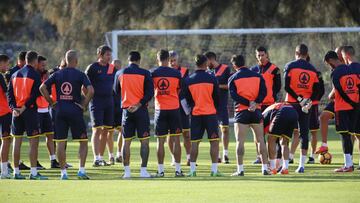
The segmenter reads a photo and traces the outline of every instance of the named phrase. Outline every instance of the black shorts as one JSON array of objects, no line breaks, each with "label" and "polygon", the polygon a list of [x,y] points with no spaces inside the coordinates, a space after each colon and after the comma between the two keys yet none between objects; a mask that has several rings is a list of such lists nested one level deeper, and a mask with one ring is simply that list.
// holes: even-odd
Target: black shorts
[{"label": "black shorts", "polygon": [[332,102],[328,103],[324,109],[323,112],[328,112],[332,114],[334,119],[335,116],[334,103],[332,100]]},{"label": "black shorts", "polygon": [[87,135],[86,126],[83,116],[83,111],[81,108],[74,104],[68,104],[65,106],[56,106],[56,110],[55,123],[56,123],[55,128],[54,140],[57,141],[66,141],[68,137],[68,132],[70,128],[72,135],[73,142],[74,141],[87,141],[88,139]]},{"label": "black shorts", "polygon": [[53,124],[52,119],[49,112],[45,112],[47,113],[38,113],[39,122],[40,128],[40,134],[45,136],[48,135],[54,134]]},{"label": "black shorts", "polygon": [[137,133],[137,137],[141,140],[148,139],[150,138],[150,130],[149,125],[150,127],[150,121],[147,107],[145,106],[141,106],[136,112],[132,113],[128,112],[128,110],[127,109],[123,109],[122,123],[122,134],[125,140],[130,140],[136,137],[136,133]]},{"label": "black shorts", "polygon": [[345,110],[341,111],[336,111],[335,114],[335,119],[336,129],[337,133],[347,133],[347,132],[352,134],[357,133],[359,126],[357,126],[358,122],[358,115],[357,111],[351,110]]},{"label": "black shorts", "polygon": [[285,107],[287,106],[283,107],[276,113],[275,118],[271,121],[269,129],[269,134],[273,136],[281,137],[285,137],[289,139],[289,141],[292,137],[294,128],[296,128],[298,124],[298,115],[296,111],[291,107]]},{"label": "black shorts", "polygon": [[25,134],[23,133],[26,132],[28,138],[32,138],[37,137],[41,134],[39,134],[40,129],[39,128],[38,115],[37,108],[29,108],[24,111],[20,116],[16,117],[12,117],[12,121],[11,132],[12,136],[17,137],[21,137]]},{"label": "black shorts", "polygon": [[183,132],[186,131],[190,131],[190,115],[186,115],[186,114],[182,108],[180,108],[181,124]]},{"label": "black shorts", "polygon": [[112,97],[107,98],[107,97],[102,98],[96,97],[94,97],[92,101],[90,103],[90,115],[92,122],[92,126],[95,128],[106,128],[110,129],[113,128],[114,122],[114,102],[112,98]]},{"label": "black shorts", "polygon": [[2,139],[6,139],[11,138],[10,132],[12,117],[12,113],[7,113],[9,114],[6,114],[2,116],[0,116],[0,121],[1,133],[0,138]]},{"label": "black shorts", "polygon": [[215,114],[213,115],[204,115],[196,116],[192,115],[191,118],[191,133],[190,131],[191,142],[200,142],[206,129],[207,133],[209,142],[210,141],[212,141],[219,140],[217,116]]},{"label": "black shorts", "polygon": [[228,127],[229,125],[229,117],[228,112],[226,104],[225,106],[221,106],[217,108],[217,116],[218,122],[220,127]]},{"label": "black shorts", "polygon": [[313,105],[310,110],[310,120],[309,127],[310,131],[315,131],[319,130],[319,111],[318,106],[319,108],[318,104],[314,105]]},{"label": "black shorts", "polygon": [[239,112],[235,112],[235,114],[234,118],[236,123],[247,124],[245,125],[254,124],[260,124],[262,121],[262,114],[260,109],[257,109],[253,112],[251,112],[247,110],[244,110]]},{"label": "black shorts", "polygon": [[114,124],[112,129],[120,130],[122,126],[122,109],[118,110],[115,110],[114,115]]},{"label": "black shorts", "polygon": [[179,109],[175,109],[177,110],[155,110],[154,122],[155,130],[155,135],[158,137],[165,137],[168,135],[173,136],[177,136],[181,135],[182,130],[181,125],[181,118]]}]

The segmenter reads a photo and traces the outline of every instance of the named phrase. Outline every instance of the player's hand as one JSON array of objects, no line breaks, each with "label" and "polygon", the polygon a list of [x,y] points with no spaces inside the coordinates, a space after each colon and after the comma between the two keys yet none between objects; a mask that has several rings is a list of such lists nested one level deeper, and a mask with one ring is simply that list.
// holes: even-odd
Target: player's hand
[{"label": "player's hand", "polygon": [[252,101],[249,103],[249,108],[247,109],[251,112],[254,112],[256,110],[257,106],[256,102]]},{"label": "player's hand", "polygon": [[14,108],[13,111],[13,117],[18,117],[20,115],[20,111],[19,108]]},{"label": "player's hand", "polygon": [[312,101],[309,99],[307,99],[307,101],[305,105],[305,106],[302,107],[302,111],[305,113],[308,113],[310,108],[312,107]]},{"label": "player's hand", "polygon": [[51,108],[55,108],[57,103],[56,101],[54,102],[53,102],[49,105],[51,105]]},{"label": "player's hand", "polygon": [[129,107],[127,110],[131,113],[133,113],[137,111],[141,106],[141,103],[138,103],[134,105]]},{"label": "player's hand", "polygon": [[82,111],[85,111],[86,110],[86,106],[85,108],[84,106],[80,104],[75,102],[76,105],[80,108],[81,108]]}]

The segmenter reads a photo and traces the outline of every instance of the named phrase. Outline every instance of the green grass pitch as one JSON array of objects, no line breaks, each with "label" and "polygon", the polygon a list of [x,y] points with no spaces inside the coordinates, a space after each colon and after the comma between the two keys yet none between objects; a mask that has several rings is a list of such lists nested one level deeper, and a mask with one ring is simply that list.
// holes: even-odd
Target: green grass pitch
[{"label": "green grass pitch", "polygon": [[[198,162],[198,178],[173,178],[174,171],[170,164],[170,158],[167,150],[165,161],[165,178],[158,178],[144,180],[138,178],[140,165],[139,150],[139,142],[135,139],[132,146],[131,168],[134,178],[127,180],[122,180],[123,166],[118,164],[108,167],[95,168],[91,167],[92,157],[91,149],[89,143],[89,153],[87,161],[87,173],[92,179],[88,181],[82,181],[75,179],[78,166],[77,157],[78,143],[69,142],[68,149],[68,162],[74,165],[73,169],[68,170],[70,181],[59,181],[60,171],[53,169],[41,171],[42,175],[46,175],[51,179],[46,181],[14,180],[0,180],[0,202],[108,202],[221,202],[341,202],[360,202],[360,170],[347,174],[334,174],[333,169],[341,166],[343,162],[340,137],[336,135],[333,127],[331,127],[329,138],[330,151],[333,155],[332,165],[306,165],[305,174],[300,175],[293,173],[297,166],[298,152],[295,157],[295,164],[290,165],[290,174],[285,176],[279,175],[265,177],[260,174],[261,165],[251,165],[255,157],[255,149],[250,133],[245,146],[245,177],[230,177],[230,174],[236,170],[235,155],[235,147],[233,129],[231,129],[231,142],[229,152],[231,164],[227,165],[220,164],[219,170],[227,176],[218,178],[210,177],[210,166],[209,143],[204,139],[200,146],[200,152]],[[148,168],[151,173],[155,173],[157,169],[156,154],[156,141],[152,138],[149,164]],[[44,140],[42,139],[40,147],[40,162],[49,169],[50,165]],[[28,144],[25,139],[22,151],[22,159],[28,164],[27,152]],[[354,164],[358,166],[359,154],[357,147],[354,149]],[[182,164],[183,172],[188,172],[190,168]],[[28,175],[29,171],[23,171],[23,175]],[[183,155],[183,163],[185,163],[185,155]]]}]

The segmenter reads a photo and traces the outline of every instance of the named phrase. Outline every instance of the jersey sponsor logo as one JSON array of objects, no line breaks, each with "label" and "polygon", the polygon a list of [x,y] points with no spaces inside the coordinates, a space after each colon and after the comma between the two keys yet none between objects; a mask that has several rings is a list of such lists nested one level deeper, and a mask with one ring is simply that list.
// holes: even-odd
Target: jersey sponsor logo
[{"label": "jersey sponsor logo", "polygon": [[158,93],[160,94],[158,95],[169,95],[170,93],[170,91],[168,89],[170,84],[169,80],[168,80],[165,78],[160,78],[157,83],[157,88],[159,89]]},{"label": "jersey sponsor logo", "polygon": [[298,88],[309,89],[309,85],[306,85],[309,83],[310,79],[310,75],[308,74],[309,73],[304,72],[300,73],[299,78],[299,80],[300,84],[298,84]]},{"label": "jersey sponsor logo", "polygon": [[62,95],[60,95],[60,99],[65,100],[73,100],[73,96],[71,96],[72,90],[72,86],[69,82],[66,82],[62,83],[61,87],[61,91]]},{"label": "jersey sponsor logo", "polygon": [[345,93],[347,94],[351,94],[355,93],[354,86],[354,81],[352,77],[347,77],[346,80],[346,89]]}]

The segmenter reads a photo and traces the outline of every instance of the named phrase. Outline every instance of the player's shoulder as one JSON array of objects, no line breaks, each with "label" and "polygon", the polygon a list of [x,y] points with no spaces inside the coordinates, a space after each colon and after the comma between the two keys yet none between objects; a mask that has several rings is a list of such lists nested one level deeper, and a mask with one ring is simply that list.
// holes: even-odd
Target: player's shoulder
[{"label": "player's shoulder", "polygon": [[285,64],[285,66],[284,70],[286,71],[290,70],[290,69],[295,67],[298,66],[298,61],[296,60],[292,60],[294,61],[291,61]]}]

